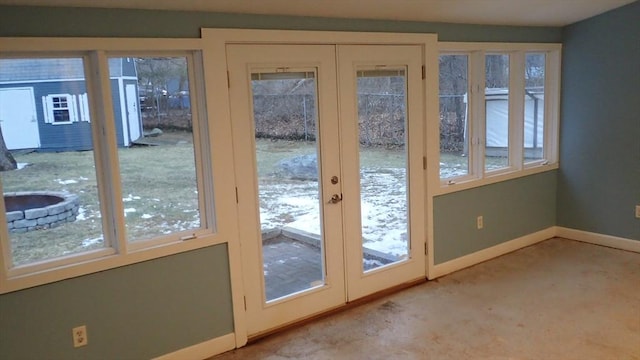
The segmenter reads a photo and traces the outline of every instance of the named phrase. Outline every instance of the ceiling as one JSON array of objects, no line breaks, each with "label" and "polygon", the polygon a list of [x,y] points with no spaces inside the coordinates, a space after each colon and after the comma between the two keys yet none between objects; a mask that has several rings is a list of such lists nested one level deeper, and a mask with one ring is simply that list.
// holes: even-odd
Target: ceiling
[{"label": "ceiling", "polygon": [[637,0],[0,0],[0,5],[31,5],[147,9],[155,9],[257,14],[263,14],[373,19],[402,20],[478,24],[548,26],[564,26],[630,3]]}]

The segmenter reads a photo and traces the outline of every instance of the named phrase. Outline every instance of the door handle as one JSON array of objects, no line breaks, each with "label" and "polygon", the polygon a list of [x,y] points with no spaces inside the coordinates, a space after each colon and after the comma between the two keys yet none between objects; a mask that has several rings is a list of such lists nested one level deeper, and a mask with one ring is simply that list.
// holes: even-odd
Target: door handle
[{"label": "door handle", "polygon": [[342,201],[342,194],[333,194],[328,203],[333,204],[335,204],[341,201]]}]

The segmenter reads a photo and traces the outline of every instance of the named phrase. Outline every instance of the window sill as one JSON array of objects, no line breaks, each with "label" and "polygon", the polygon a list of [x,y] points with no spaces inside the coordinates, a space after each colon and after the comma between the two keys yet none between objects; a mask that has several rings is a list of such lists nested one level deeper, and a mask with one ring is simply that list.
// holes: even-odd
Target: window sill
[{"label": "window sill", "polygon": [[[509,180],[558,169],[560,164],[554,163],[552,164],[542,164],[526,168],[522,170],[518,170],[507,172],[502,172],[498,174],[487,176],[480,179],[476,178],[470,179],[469,178],[458,181],[451,179],[441,181],[438,187],[432,190],[430,196],[437,196],[478,187],[492,184]],[[455,181],[450,184],[449,180]]]},{"label": "window sill", "polygon": [[[119,267],[130,265],[141,262],[229,242],[219,234],[212,235],[201,236],[196,240],[174,242],[124,254],[116,254],[113,249],[101,249],[89,254],[85,253],[80,255],[52,261],[52,263],[43,262],[36,265],[27,265],[6,271],[7,278],[3,282],[0,278],[0,294],[16,291],[49,283],[86,275]],[[82,260],[83,256],[90,256]]]}]

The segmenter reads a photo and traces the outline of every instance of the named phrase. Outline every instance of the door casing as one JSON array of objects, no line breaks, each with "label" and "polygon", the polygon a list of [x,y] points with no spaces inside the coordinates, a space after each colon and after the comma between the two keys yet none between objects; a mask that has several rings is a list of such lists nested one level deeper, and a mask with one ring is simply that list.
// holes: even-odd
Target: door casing
[{"label": "door casing", "polygon": [[[346,44],[373,44],[418,45],[422,48],[426,70],[426,78],[424,82],[424,112],[425,131],[432,135],[425,138],[424,150],[428,155],[426,165],[425,187],[427,194],[425,219],[427,247],[427,258],[426,267],[427,277],[433,272],[434,267],[432,238],[433,234],[432,216],[433,204],[433,195],[437,189],[438,179],[438,165],[437,156],[439,150],[437,141],[426,141],[427,138],[437,140],[438,124],[438,51],[436,34],[352,32],[267,30],[229,29],[202,29],[202,40],[204,45],[203,62],[208,65],[204,74],[207,93],[207,103],[214,108],[219,119],[226,119],[229,126],[221,130],[227,131],[231,123],[231,117],[228,99],[229,95],[229,88],[227,67],[226,46],[232,44],[325,44],[333,45]],[[247,320],[244,303],[245,299],[243,279],[243,270],[239,236],[229,239],[228,245],[233,307],[235,345],[240,347],[246,344],[248,339]],[[228,163],[229,172],[234,170],[234,164]],[[232,188],[234,184],[227,184]],[[217,147],[214,143],[214,152]]]}]

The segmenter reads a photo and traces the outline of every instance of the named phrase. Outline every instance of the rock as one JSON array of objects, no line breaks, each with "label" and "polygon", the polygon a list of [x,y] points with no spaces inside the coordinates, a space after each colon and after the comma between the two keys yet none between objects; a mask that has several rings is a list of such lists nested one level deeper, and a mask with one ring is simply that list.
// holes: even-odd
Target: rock
[{"label": "rock", "polygon": [[318,171],[317,156],[313,153],[308,155],[301,155],[290,158],[287,158],[280,161],[277,166],[283,176],[298,180],[309,180],[318,181]]},{"label": "rock", "polygon": [[153,128],[151,131],[147,132],[144,133],[144,137],[157,137],[163,134],[163,132],[161,129],[157,128]]}]

